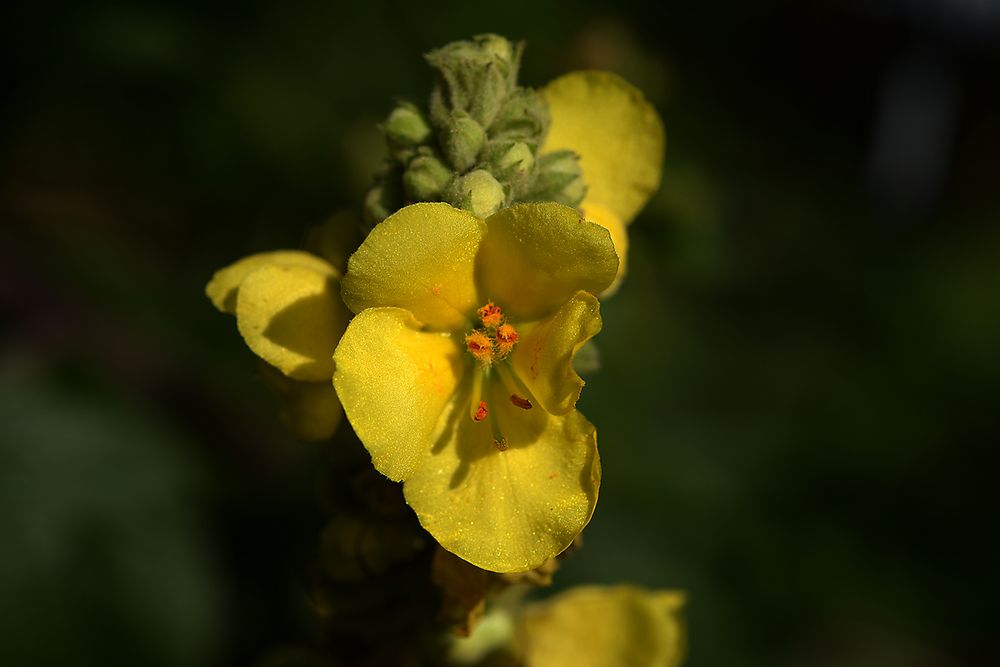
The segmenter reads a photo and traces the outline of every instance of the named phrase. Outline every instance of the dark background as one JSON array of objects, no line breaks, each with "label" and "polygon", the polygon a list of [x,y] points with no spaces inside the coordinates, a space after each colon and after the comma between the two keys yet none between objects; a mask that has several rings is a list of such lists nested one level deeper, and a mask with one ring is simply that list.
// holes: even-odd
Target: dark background
[{"label": "dark background", "polygon": [[0,28],[4,68],[0,250],[0,664],[236,665],[310,636],[302,573],[322,525],[315,486],[323,448],[292,442],[273,417],[277,407],[229,318],[214,311],[202,291],[213,270],[250,252],[298,245],[305,227],[358,202],[380,160],[375,126],[399,96],[423,101],[431,80],[421,52],[487,30],[529,42],[521,80],[535,87],[572,68],[616,70],[644,90],[666,121],[668,145],[663,187],[631,228],[631,273],[620,295],[604,304],[603,370],[591,378],[580,407],[598,426],[605,474],[600,504],[581,551],[567,562],[556,584],[632,582],[689,591],[690,665],[938,666],[995,664],[998,586],[995,511],[987,499],[1000,463],[1000,203],[996,157],[1000,151],[1000,4],[994,1],[593,3],[515,0],[481,6],[407,2],[166,3],[40,4],[6,12]]}]

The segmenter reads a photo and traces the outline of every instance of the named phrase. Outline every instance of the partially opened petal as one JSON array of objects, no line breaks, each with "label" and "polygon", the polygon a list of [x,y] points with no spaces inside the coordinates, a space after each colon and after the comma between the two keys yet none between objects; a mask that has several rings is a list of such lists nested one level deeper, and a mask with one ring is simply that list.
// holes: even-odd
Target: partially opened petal
[{"label": "partially opened petal", "polygon": [[578,292],[555,313],[543,320],[520,328],[521,338],[512,355],[512,362],[518,375],[546,411],[555,414],[565,414],[573,410],[585,383],[573,368],[573,358],[579,347],[599,332],[602,325],[599,302],[591,293]]},{"label": "partially opened petal", "polygon": [[616,275],[618,259],[608,230],[598,224],[584,220],[575,209],[553,203],[519,204],[496,213],[487,220],[488,231],[481,244],[476,270],[481,294],[501,306],[507,315],[517,321],[538,319],[551,313],[579,290],[598,294],[608,287]]},{"label": "partially opened petal", "polygon": [[348,313],[339,297],[336,281],[330,273],[303,266],[267,263],[245,277],[239,287],[236,305],[237,325],[248,346],[260,357],[291,378],[309,381],[330,380],[333,371],[332,354],[347,323]]},{"label": "partially opened petal", "polygon": [[417,462],[430,450],[443,415],[450,406],[462,373],[460,350],[448,334],[421,332],[421,323],[402,308],[369,308],[358,314],[347,329],[334,356],[335,366],[334,383],[348,418],[360,439],[371,455],[375,468],[396,482],[408,478]]},{"label": "partially opened petal", "polygon": [[686,649],[684,626],[680,614],[684,601],[683,593],[668,591],[651,592],[636,587],[623,585],[610,587],[589,586],[574,588],[554,598],[526,610],[519,620],[515,640],[525,667],[601,667],[616,665],[675,667],[682,662]]},{"label": "partially opened petal", "polygon": [[[589,522],[596,503],[601,476],[594,427],[577,411],[557,418],[540,409],[523,410],[512,406],[499,383],[494,383],[494,392],[487,401],[491,409],[490,420],[474,423],[465,410],[456,410],[450,425],[434,448],[425,455],[404,485],[404,495],[423,525],[446,550],[483,569],[499,572],[519,572],[534,568],[563,551]],[[494,419],[507,442],[504,452],[495,445],[489,421]]]},{"label": "partially opened petal", "polygon": [[581,210],[585,219],[600,225],[609,231],[619,262],[617,273],[613,282],[599,295],[603,298],[611,296],[617,292],[627,271],[627,258],[629,242],[627,230],[623,222],[611,209],[606,206],[591,201],[583,203]]},{"label": "partially opened petal", "polygon": [[283,403],[280,413],[282,421],[297,438],[310,442],[317,442],[331,438],[342,420],[343,410],[331,381],[308,382],[290,379],[268,364],[261,364],[265,379],[280,395]]},{"label": "partially opened petal", "polygon": [[660,184],[665,142],[663,125],[656,111],[636,88],[617,75],[599,71],[570,72],[549,83],[543,91],[549,106],[551,117],[550,129],[543,147],[543,153],[567,148],[579,154],[588,191],[584,203],[593,202],[604,204],[613,210],[626,225],[631,221]]},{"label": "partially opened petal", "polygon": [[249,274],[266,265],[293,266],[300,266],[327,274],[334,278],[339,278],[339,274],[329,263],[318,257],[307,252],[286,250],[255,254],[244,258],[216,272],[206,287],[206,293],[218,310],[231,314],[235,314],[238,287]]},{"label": "partially opened petal", "polygon": [[426,325],[436,330],[449,330],[462,326],[468,313],[477,306],[477,296],[473,279],[475,258],[486,226],[471,214],[442,203],[419,203],[401,209],[376,226],[348,263],[348,270],[343,280],[342,293],[346,303],[356,313],[366,308],[383,306],[405,308]]}]

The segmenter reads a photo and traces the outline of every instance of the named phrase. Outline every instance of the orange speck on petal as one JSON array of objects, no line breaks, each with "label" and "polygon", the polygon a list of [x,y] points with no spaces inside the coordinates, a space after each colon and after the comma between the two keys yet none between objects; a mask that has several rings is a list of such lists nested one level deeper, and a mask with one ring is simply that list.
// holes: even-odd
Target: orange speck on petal
[{"label": "orange speck on petal", "polygon": [[434,295],[436,296],[440,295],[441,290],[441,286],[439,285],[434,285],[431,290]]},{"label": "orange speck on petal", "polygon": [[480,401],[477,411],[473,417],[474,421],[479,422],[483,421],[488,416],[488,410],[486,402]]},{"label": "orange speck on petal", "polygon": [[548,476],[549,480],[553,480],[557,478],[559,473],[556,471],[552,471]]}]

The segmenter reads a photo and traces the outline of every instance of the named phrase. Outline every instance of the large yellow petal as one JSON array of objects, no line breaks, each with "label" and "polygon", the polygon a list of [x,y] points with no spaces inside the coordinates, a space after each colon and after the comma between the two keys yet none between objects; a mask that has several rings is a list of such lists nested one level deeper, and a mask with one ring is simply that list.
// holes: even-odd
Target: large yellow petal
[{"label": "large yellow petal", "polygon": [[372,457],[374,465],[381,473],[396,481],[407,479],[419,460],[429,451],[454,399],[455,390],[462,376],[461,350],[448,334],[421,332],[421,323],[402,308],[369,308],[361,312],[352,320],[335,353],[334,385],[350,422]]},{"label": "large yellow petal", "polygon": [[370,307],[391,306],[408,309],[418,319],[433,329],[448,330],[462,327],[467,316],[478,304],[474,281],[475,258],[486,226],[471,214],[442,203],[419,203],[401,209],[377,225],[348,263],[348,270],[343,280],[342,291],[345,303],[356,313]]},{"label": "large yellow petal", "polygon": [[548,315],[578,291],[583,290],[599,295],[617,275],[618,259],[608,230],[597,224],[584,220],[575,209],[555,203],[536,204],[519,204],[496,213],[487,220],[488,232],[481,245],[476,268],[480,294],[498,304],[516,321],[534,320]]},{"label": "large yellow petal", "polygon": [[551,113],[551,126],[542,150],[546,152],[564,149],[574,150],[579,155],[588,191],[584,203],[595,202],[609,207],[627,225],[643,207],[660,184],[665,142],[663,125],[656,111],[639,90],[617,75],[600,71],[580,71],[567,74],[549,83],[543,91]]},{"label": "large yellow petal", "polygon": [[311,381],[330,380],[333,371],[332,354],[347,323],[348,312],[339,298],[336,281],[331,273],[300,265],[267,263],[247,275],[240,284],[237,295],[236,312],[238,329],[252,351],[292,379]]},{"label": "large yellow petal", "polygon": [[511,360],[518,375],[544,409],[553,414],[565,414],[573,410],[585,382],[573,369],[573,357],[581,346],[600,331],[602,325],[599,302],[592,294],[580,291],[567,301],[557,312],[545,319],[520,328],[520,341],[514,349]]},{"label": "large yellow petal", "polygon": [[283,250],[250,255],[216,272],[206,287],[206,294],[220,311],[235,315],[238,288],[245,278],[254,271],[267,265],[290,266],[303,266],[339,279],[339,273],[329,263],[318,257],[306,252],[290,250]]},{"label": "large yellow petal", "polygon": [[627,258],[629,242],[627,230],[622,220],[608,207],[588,200],[580,207],[585,219],[600,225],[609,231],[619,262],[617,273],[613,282],[599,295],[603,298],[612,296],[617,292],[627,272]]},{"label": "large yellow petal", "polygon": [[317,442],[331,438],[342,420],[343,410],[331,381],[307,382],[292,379],[285,376],[268,364],[261,364],[264,378],[280,394],[283,403],[280,415],[283,422],[297,438],[310,442]]},{"label": "large yellow petal", "polygon": [[590,586],[574,588],[550,600],[525,611],[519,620],[516,632],[516,644],[526,667],[574,667],[641,666],[674,667],[681,664],[686,650],[684,625],[680,615],[684,600],[683,593],[668,591],[647,591],[635,587],[622,585],[611,587]]},{"label": "large yellow petal", "polygon": [[[533,569],[564,550],[590,521],[597,499],[600,480],[595,428],[577,411],[564,416],[553,416],[540,409],[522,410],[511,405],[501,383],[493,382],[487,399],[491,412],[488,420],[474,423],[466,410],[455,410],[449,425],[432,450],[428,451],[404,484],[404,495],[423,526],[447,550],[478,567],[495,572],[518,572]],[[503,452],[495,444],[490,423],[492,418],[505,438],[507,447]]]}]

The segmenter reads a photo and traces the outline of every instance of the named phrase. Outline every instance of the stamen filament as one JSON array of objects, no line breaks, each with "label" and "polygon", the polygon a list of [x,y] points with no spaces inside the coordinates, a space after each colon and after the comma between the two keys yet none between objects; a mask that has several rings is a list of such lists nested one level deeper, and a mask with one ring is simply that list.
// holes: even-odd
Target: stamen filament
[{"label": "stamen filament", "polygon": [[514,371],[505,363],[502,363],[494,365],[503,383],[505,388],[510,394],[510,400],[514,405],[523,409],[531,409],[536,401],[531,393]]},{"label": "stamen filament", "polygon": [[494,416],[489,416],[488,418],[490,425],[495,447],[500,451],[505,451],[508,447],[506,439],[501,432],[497,423],[498,419]]},{"label": "stamen filament", "polygon": [[481,421],[486,417],[488,410],[485,402],[482,398],[485,370],[481,368],[476,368],[473,372],[473,383],[470,402],[470,417],[475,421]]}]

